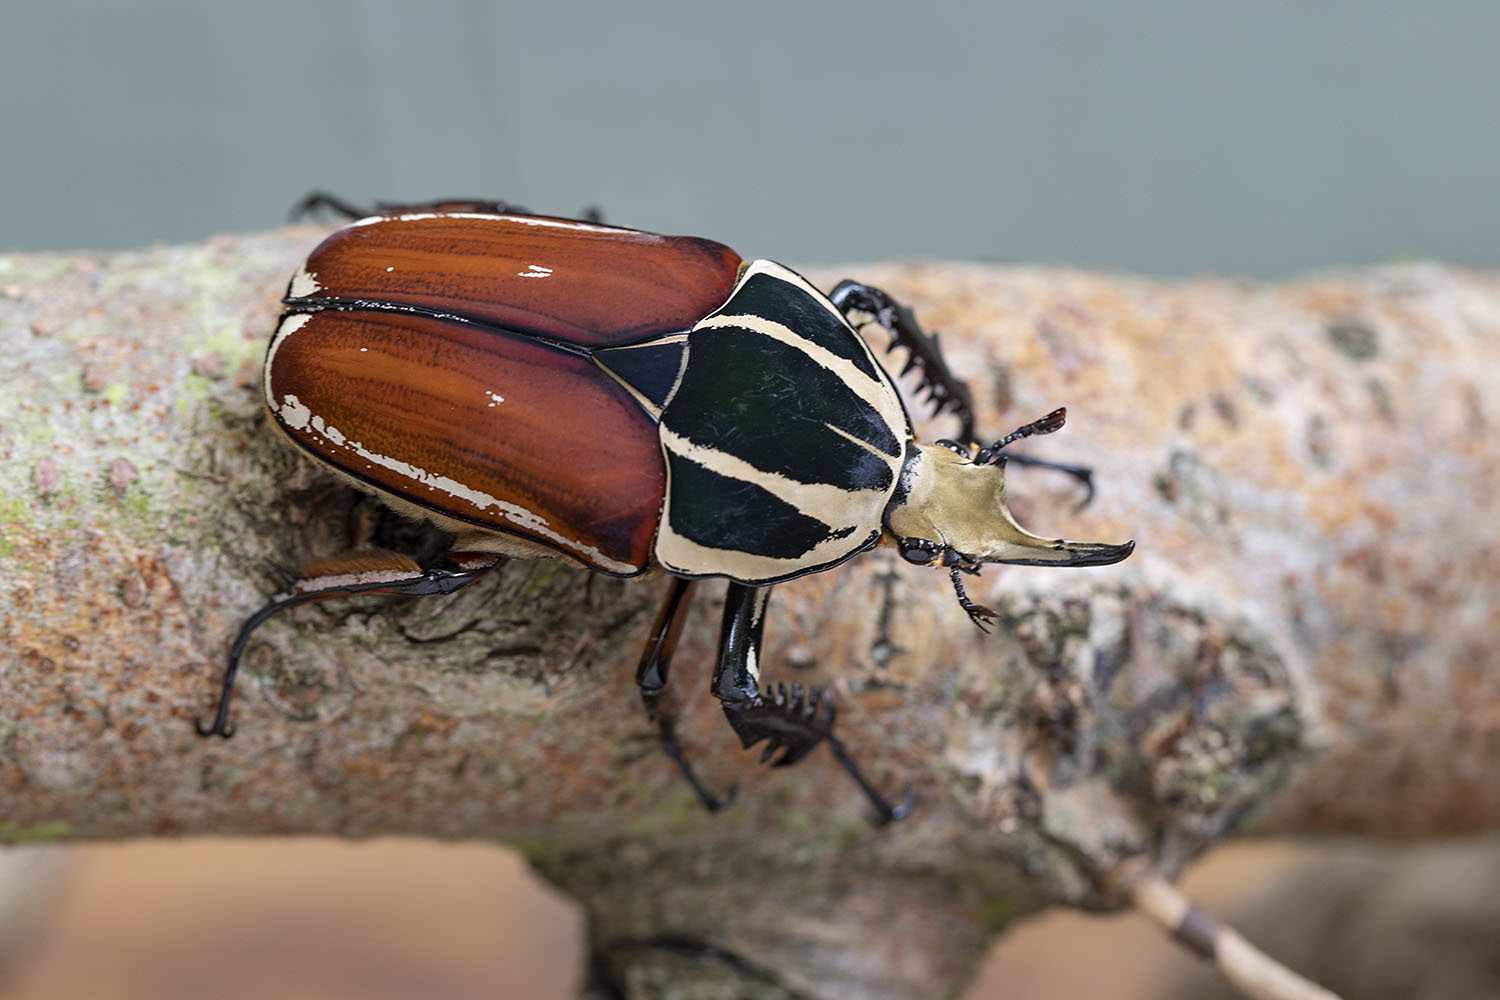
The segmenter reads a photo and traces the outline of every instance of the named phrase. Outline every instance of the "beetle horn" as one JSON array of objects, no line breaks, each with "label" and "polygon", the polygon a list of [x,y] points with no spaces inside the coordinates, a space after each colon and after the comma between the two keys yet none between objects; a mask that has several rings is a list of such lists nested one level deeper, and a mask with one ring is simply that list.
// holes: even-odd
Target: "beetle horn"
[{"label": "beetle horn", "polygon": [[975,563],[993,562],[1024,565],[1085,566],[1115,564],[1131,554],[1135,543],[1111,544],[1045,538],[1028,532],[1017,523],[1006,504],[1004,463],[977,464],[946,447],[919,444],[904,473],[908,488],[887,511],[886,526],[897,538],[926,540],[936,547],[951,549]]}]

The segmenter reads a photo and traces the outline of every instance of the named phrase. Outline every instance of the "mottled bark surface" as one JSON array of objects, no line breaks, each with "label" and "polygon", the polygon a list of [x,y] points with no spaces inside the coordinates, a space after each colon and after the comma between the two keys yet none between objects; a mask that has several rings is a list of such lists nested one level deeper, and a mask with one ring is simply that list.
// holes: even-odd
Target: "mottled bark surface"
[{"label": "mottled bark surface", "polygon": [[1500,813],[1500,700],[1494,660],[1500,554],[1488,514],[1500,465],[1487,438],[1500,394],[1500,277],[1429,265],[1405,265],[1272,287],[1229,281],[1160,282],[996,265],[874,266],[850,272],[908,301],[977,390],[983,432],[993,437],[1065,403],[1070,424],[1031,450],[1095,466],[1100,497],[1080,514],[1076,486],[1048,472],[1012,468],[1009,496],[1023,524],[1043,534],[1140,544],[1128,563],[1098,570],[990,569],[969,590],[1002,614],[992,637],[968,625],[942,572],[908,566],[884,549],[776,590],[764,666],[767,678],[831,687],[845,740],[883,787],[916,789],[917,815],[885,830],[867,824],[861,797],[823,750],[791,771],[765,772],[740,750],[705,688],[717,628],[715,598],[701,601],[673,671],[684,741],[710,783],[741,788],[731,811],[706,815],[663,757],[637,704],[632,668],[665,582],[606,580],[556,562],[513,562],[453,598],[349,600],[300,609],[267,625],[247,651],[231,741],[198,739],[191,721],[210,712],[224,652],[239,622],[277,585],[266,560],[290,564],[344,547],[359,498],[276,440],[263,415],[257,368],[286,280],[320,232],[293,230],[125,255],[0,257],[0,839],[101,838],[184,833],[407,833],[508,840],[588,909],[601,980],[646,997],[666,983],[735,983],[743,996],[932,997],[959,982],[1010,917],[1042,902],[1116,906],[1103,877],[1121,858],[1146,852],[1170,871],[1227,834],[1260,830],[1433,834],[1493,827]]}]

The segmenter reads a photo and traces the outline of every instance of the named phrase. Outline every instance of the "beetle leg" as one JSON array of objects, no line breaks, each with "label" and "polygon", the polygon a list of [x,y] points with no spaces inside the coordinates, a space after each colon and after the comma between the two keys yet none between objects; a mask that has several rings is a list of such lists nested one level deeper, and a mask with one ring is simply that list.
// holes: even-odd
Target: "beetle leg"
[{"label": "beetle leg", "polygon": [[396,215],[424,212],[533,215],[524,207],[500,200],[484,199],[446,199],[419,203],[378,202],[371,208],[361,208],[325,191],[313,191],[295,205],[289,214],[290,220],[295,222],[324,210],[330,211],[351,220],[381,215]]},{"label": "beetle leg", "polygon": [[990,630],[988,626],[998,617],[996,612],[988,607],[976,604],[967,595],[961,579],[961,572],[978,573],[978,569],[964,569],[957,561],[950,564],[950,579],[961,608],[981,631],[988,634]]},{"label": "beetle leg", "polygon": [[326,210],[351,220],[365,217],[374,213],[356,207],[332,194],[321,191],[313,191],[296,203],[288,213],[288,221],[295,223]]},{"label": "beetle leg", "polygon": [[770,588],[731,583],[727,592],[718,663],[712,683],[713,694],[721,701],[727,719],[747,749],[763,741],[767,743],[760,760],[774,767],[790,766],[804,757],[821,742],[827,742],[836,759],[864,793],[876,811],[876,821],[881,824],[906,817],[914,799],[909,789],[901,804],[891,805],[869,782],[833,731],[836,713],[830,693],[817,689],[806,690],[799,684],[762,687],[759,678],[759,654]]},{"label": "beetle leg", "polygon": [[679,771],[709,811],[719,811],[735,799],[736,789],[732,788],[724,796],[715,796],[701,783],[684,755],[675,730],[675,714],[662,704],[671,661],[685,622],[687,609],[691,602],[687,600],[693,580],[676,578],[657,619],[637,670],[636,681],[649,718],[657,725],[663,749],[676,765]]},{"label": "beetle leg", "polygon": [[[352,220],[383,215],[399,215],[417,213],[454,213],[537,216],[525,207],[501,200],[487,199],[447,199],[427,202],[409,203],[377,201],[372,208],[361,208],[327,192],[313,191],[295,205],[289,213],[289,221],[296,222],[325,210]],[[584,207],[576,218],[540,215],[544,218],[563,218],[595,224],[603,223],[602,211],[596,206],[590,205]]]},{"label": "beetle leg", "polygon": [[1024,454],[1010,454],[1005,457],[1011,463],[1056,471],[1073,478],[1083,485],[1085,493],[1074,509],[1075,513],[1083,510],[1091,504],[1096,494],[1096,489],[1093,477],[1094,469],[1088,466],[1051,461]]},{"label": "beetle leg", "polygon": [[[902,375],[920,365],[934,415],[950,409],[961,421],[960,447],[974,441],[974,420],[972,400],[968,384],[955,376],[942,356],[937,334],[928,335],[923,332],[909,308],[897,302],[880,289],[847,280],[834,288],[829,298],[856,327],[862,325],[863,314],[871,317],[892,335],[892,348],[898,345],[908,348],[909,358]],[[1019,454],[1006,456],[1018,464],[1058,471],[1078,480],[1086,488],[1085,496],[1076,509],[1081,511],[1092,502],[1095,491],[1091,467],[1050,461]],[[987,447],[991,460],[1006,445],[1031,434],[1048,433],[1061,427],[1061,414],[1054,412]]]},{"label": "beetle leg", "polygon": [[227,721],[239,661],[251,635],[258,626],[280,611],[313,601],[369,592],[416,596],[452,593],[489,572],[500,561],[497,556],[487,553],[456,553],[449,556],[458,569],[382,571],[363,565],[350,572],[335,572],[332,564],[325,561],[318,564],[329,569],[320,575],[296,579],[289,591],[277,595],[245,621],[231,647],[221,685],[220,696],[213,723],[207,727],[195,719],[195,728],[200,736],[218,735],[228,739],[235,730]]},{"label": "beetle leg", "polygon": [[892,337],[891,349],[898,345],[908,349],[908,361],[900,374],[904,375],[916,367],[921,367],[923,383],[935,416],[948,409],[961,421],[961,439],[966,443],[974,440],[974,413],[971,393],[968,384],[955,376],[943,358],[937,334],[928,335],[920,327],[911,309],[894,300],[882,290],[846,279],[835,287],[829,299],[857,328],[867,322],[866,315],[886,329]]}]

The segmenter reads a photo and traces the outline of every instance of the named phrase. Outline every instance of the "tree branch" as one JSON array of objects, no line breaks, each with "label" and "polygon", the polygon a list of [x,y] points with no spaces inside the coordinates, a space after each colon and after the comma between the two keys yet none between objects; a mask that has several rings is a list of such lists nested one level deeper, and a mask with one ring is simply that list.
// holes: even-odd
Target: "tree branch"
[{"label": "tree branch", "polygon": [[866,823],[862,798],[822,751],[788,772],[763,772],[739,749],[705,687],[717,624],[711,607],[697,609],[676,661],[682,740],[709,782],[741,786],[734,809],[708,816],[657,748],[631,677],[664,581],[611,581],[556,562],[512,562],[453,598],[348,600],[299,609],[264,626],[245,657],[231,741],[199,740],[191,721],[210,713],[224,653],[237,626],[276,585],[266,561],[292,564],[345,546],[359,498],[280,443],[266,426],[257,370],[285,282],[320,233],[304,228],[128,254],[0,257],[0,442],[0,837],[11,839],[202,833],[404,833],[508,840],[588,908],[595,943],[595,991],[642,989],[651,976],[730,977],[753,996],[934,996],[964,979],[991,937],[1016,914],[1048,901],[1105,909],[1130,902],[1104,878],[1124,859],[1146,855],[1169,874],[1220,838],[1246,831],[1436,834],[1492,827],[1500,815],[1500,676],[1490,669],[1500,616],[1493,599],[1500,563],[1487,515],[1500,466],[1488,437],[1500,388],[1500,278],[1430,265],[1406,265],[1267,288],[1231,281],[1159,282],[992,265],[877,266],[857,275],[910,303],[975,387],[984,437],[1067,404],[1068,428],[1030,446],[1035,454],[1094,465],[1099,499],[1076,515],[1077,485],[1044,470],[1011,468],[1010,498],[1023,524],[1043,534],[1140,543],[1127,564],[1093,570],[1004,569],[968,583],[972,598],[1001,612],[995,636],[982,636],[955,605],[946,577],[877,550],[840,569],[776,588],[764,666],[768,678],[832,687],[846,743],[884,788],[916,787],[918,814],[884,830]]}]

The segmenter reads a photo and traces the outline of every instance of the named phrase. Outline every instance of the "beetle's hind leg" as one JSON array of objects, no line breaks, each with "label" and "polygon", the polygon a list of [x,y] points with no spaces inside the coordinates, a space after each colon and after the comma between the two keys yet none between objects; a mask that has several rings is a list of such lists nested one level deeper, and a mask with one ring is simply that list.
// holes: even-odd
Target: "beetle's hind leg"
[{"label": "beetle's hind leg", "polygon": [[245,621],[230,649],[213,723],[207,726],[195,719],[195,728],[200,736],[232,737],[235,728],[229,724],[229,713],[239,661],[251,635],[260,624],[281,611],[314,601],[368,592],[415,596],[452,593],[489,572],[500,560],[495,554],[476,552],[450,553],[448,567],[421,570],[413,561],[394,553],[382,552],[307,563],[294,574],[278,567],[290,590],[275,596]]},{"label": "beetle's hind leg", "polygon": [[873,787],[833,731],[836,714],[830,694],[816,689],[804,690],[802,685],[762,687],[759,678],[759,654],[770,588],[731,583],[727,592],[718,663],[713,677],[713,694],[721,701],[725,715],[746,749],[767,742],[760,761],[779,768],[798,762],[821,742],[826,742],[834,756],[871,802],[878,823],[883,824],[908,816],[914,800],[909,788],[902,802],[893,806]]},{"label": "beetle's hind leg", "polygon": [[682,631],[690,601],[690,589],[694,581],[680,578],[674,580],[667,599],[657,619],[637,670],[636,681],[649,718],[657,725],[663,749],[676,765],[679,771],[709,811],[718,811],[733,802],[737,790],[732,788],[723,796],[714,795],[701,783],[685,756],[676,735],[674,714],[663,702],[671,660]]},{"label": "beetle's hind leg", "polygon": [[937,335],[924,333],[913,312],[880,289],[853,281],[847,280],[834,287],[829,299],[856,328],[872,320],[886,329],[892,337],[891,350],[900,345],[908,350],[908,362],[902,370],[903,376],[918,366],[922,373],[922,389],[926,391],[934,415],[950,410],[961,422],[961,440],[966,443],[973,441],[974,419],[972,397],[968,384],[953,374],[942,354]]},{"label": "beetle's hind leg", "polygon": [[521,206],[501,200],[489,199],[446,199],[413,203],[377,201],[372,207],[360,207],[328,192],[313,191],[294,205],[289,215],[289,220],[295,222],[325,211],[352,220],[380,215],[397,215],[421,212],[491,214],[511,214],[532,215],[529,210]]}]

